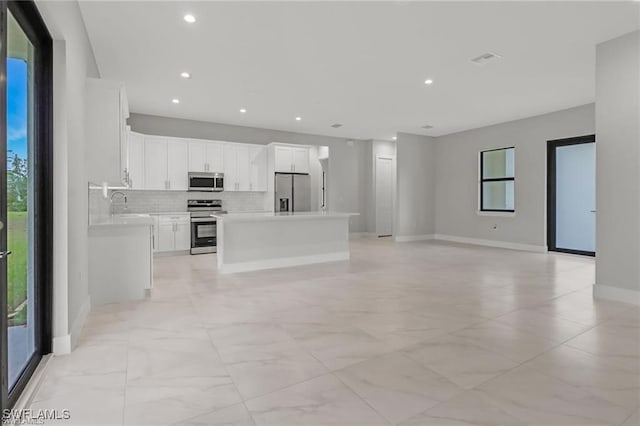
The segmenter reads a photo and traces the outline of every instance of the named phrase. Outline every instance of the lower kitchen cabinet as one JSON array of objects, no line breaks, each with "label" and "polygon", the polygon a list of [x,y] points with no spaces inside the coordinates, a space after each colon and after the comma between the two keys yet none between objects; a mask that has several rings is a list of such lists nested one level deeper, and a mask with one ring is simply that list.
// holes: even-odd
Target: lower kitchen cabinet
[{"label": "lower kitchen cabinet", "polygon": [[190,229],[190,214],[175,214],[173,215],[156,215],[155,225],[157,230],[155,233],[155,253],[179,252],[189,251],[191,246]]}]

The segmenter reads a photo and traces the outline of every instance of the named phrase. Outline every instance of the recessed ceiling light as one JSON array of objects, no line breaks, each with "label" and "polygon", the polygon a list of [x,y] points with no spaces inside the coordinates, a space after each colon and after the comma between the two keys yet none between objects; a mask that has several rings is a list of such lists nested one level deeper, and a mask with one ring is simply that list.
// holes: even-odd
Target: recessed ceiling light
[{"label": "recessed ceiling light", "polygon": [[172,103],[177,104],[181,103],[180,102],[180,100],[176,98],[174,98],[173,100],[172,98]]},{"label": "recessed ceiling light", "polygon": [[433,126],[428,124],[427,124],[422,126],[420,126],[424,129],[428,130],[433,128]]},{"label": "recessed ceiling light", "polygon": [[296,116],[298,117],[295,117],[296,122],[297,121],[301,121],[302,118],[300,116]]},{"label": "recessed ceiling light", "polygon": [[427,85],[429,85],[433,84],[433,80],[431,79],[426,79],[424,83]]},{"label": "recessed ceiling light", "polygon": [[393,140],[395,140],[393,141],[397,140],[397,136],[393,136],[392,139]]},{"label": "recessed ceiling light", "polygon": [[333,124],[329,127],[335,128],[339,128],[343,126],[343,125],[339,123],[334,123],[336,124]]},{"label": "recessed ceiling light", "polygon": [[191,78],[191,74],[188,72],[182,72],[180,75],[181,77],[185,79],[189,79]]},{"label": "recessed ceiling light", "polygon": [[186,14],[184,17],[184,20],[188,23],[195,23],[196,21],[196,19],[194,15],[190,14]]},{"label": "recessed ceiling light", "polygon": [[238,111],[240,111],[240,113],[245,113],[248,111],[244,108],[242,108]]}]

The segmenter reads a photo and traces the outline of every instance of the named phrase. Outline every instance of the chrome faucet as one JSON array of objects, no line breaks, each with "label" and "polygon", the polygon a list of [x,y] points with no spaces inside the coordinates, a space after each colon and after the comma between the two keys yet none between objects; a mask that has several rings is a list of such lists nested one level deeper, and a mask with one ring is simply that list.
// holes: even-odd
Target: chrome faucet
[{"label": "chrome faucet", "polygon": [[126,211],[127,207],[127,196],[124,192],[120,191],[114,191],[111,195],[110,199],[110,203],[113,204],[113,200],[115,195],[120,195],[123,197],[124,201],[124,208]]}]

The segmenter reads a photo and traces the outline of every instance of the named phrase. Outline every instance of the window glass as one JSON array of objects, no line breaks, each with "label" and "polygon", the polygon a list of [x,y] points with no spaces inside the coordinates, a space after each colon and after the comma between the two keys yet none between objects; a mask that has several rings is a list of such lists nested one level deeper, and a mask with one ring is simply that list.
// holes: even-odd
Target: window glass
[{"label": "window glass", "polygon": [[515,148],[507,148],[485,151],[481,152],[481,174],[480,191],[481,195],[480,206],[480,210],[485,211],[506,211],[511,212],[515,211]]},{"label": "window glass", "polygon": [[503,149],[483,152],[483,178],[503,178],[507,177],[514,178],[514,148]]}]

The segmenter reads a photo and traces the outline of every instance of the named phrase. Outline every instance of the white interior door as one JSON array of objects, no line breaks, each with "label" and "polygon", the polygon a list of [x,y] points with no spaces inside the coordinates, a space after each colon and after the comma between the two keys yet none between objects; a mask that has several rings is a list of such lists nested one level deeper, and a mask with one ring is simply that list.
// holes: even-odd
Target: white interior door
[{"label": "white interior door", "polygon": [[378,236],[391,236],[393,232],[393,162],[392,158],[377,157],[376,160],[376,185],[375,189],[376,211],[376,232]]}]

